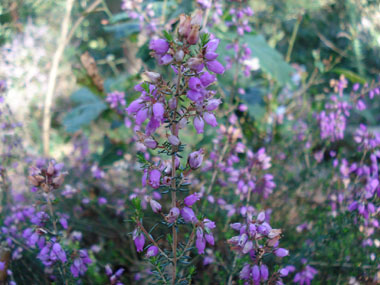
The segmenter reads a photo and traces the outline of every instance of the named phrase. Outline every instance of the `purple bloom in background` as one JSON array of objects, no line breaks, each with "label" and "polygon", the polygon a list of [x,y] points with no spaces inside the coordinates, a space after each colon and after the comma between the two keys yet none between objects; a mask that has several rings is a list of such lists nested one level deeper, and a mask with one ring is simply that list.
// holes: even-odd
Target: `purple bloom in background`
[{"label": "purple bloom in background", "polygon": [[294,282],[300,284],[300,285],[305,284],[309,285],[314,278],[314,277],[318,272],[316,269],[308,265],[302,270],[303,271],[297,273],[294,278],[293,281]]},{"label": "purple bloom in background", "polygon": [[275,255],[279,257],[284,257],[288,255],[289,255],[289,251],[287,249],[283,248],[277,248],[274,252]]},{"label": "purple bloom in background", "polygon": [[193,205],[196,201],[200,200],[200,197],[198,193],[193,193],[195,194],[192,194],[188,196],[184,199],[184,204],[189,207]]},{"label": "purple bloom in background", "polygon": [[91,264],[92,262],[92,260],[90,259],[86,250],[80,250],[79,253],[79,257],[75,258],[72,265],[70,266],[70,270],[73,276],[76,277],[83,276],[87,270],[87,265]]},{"label": "purple bloom in background", "polygon": [[99,205],[103,205],[107,204],[107,199],[104,197],[99,197],[98,199],[98,203]]},{"label": "purple bloom in background", "polygon": [[114,91],[115,92],[108,93],[106,99],[106,100],[110,105],[111,108],[116,109],[119,105],[121,106],[125,106],[126,104],[125,96],[124,92]]}]

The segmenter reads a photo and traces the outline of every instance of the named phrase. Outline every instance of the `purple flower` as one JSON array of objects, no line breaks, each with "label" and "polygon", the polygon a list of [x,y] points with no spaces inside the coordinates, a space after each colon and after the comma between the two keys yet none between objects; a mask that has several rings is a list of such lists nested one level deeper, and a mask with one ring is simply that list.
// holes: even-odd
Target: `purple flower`
[{"label": "purple flower", "polygon": [[212,234],[207,234],[206,232],[205,237],[205,238],[208,244],[209,243],[210,245],[214,245],[215,242],[214,237]]},{"label": "purple flower", "polygon": [[172,208],[169,212],[169,213],[167,217],[169,223],[174,223],[177,219],[180,213],[180,210],[176,207]]},{"label": "purple flower", "polygon": [[162,120],[164,115],[165,109],[163,104],[158,102],[153,105],[153,114],[155,118],[155,119],[160,120]]},{"label": "purple flower", "polygon": [[186,222],[196,222],[197,220],[197,219],[194,212],[191,208],[185,207],[181,210],[181,214],[183,218],[185,221]]},{"label": "purple flower", "polygon": [[[208,73],[210,72],[205,72],[200,76],[200,80],[203,86],[203,87],[207,87],[211,84],[216,81],[216,76],[212,74]],[[220,100],[218,99],[213,99],[216,100]]]},{"label": "purple flower", "polygon": [[254,281],[258,282],[260,279],[260,269],[258,265],[254,265],[252,268],[252,277]]},{"label": "purple flower", "polygon": [[132,102],[131,103],[126,110],[130,116],[131,115],[137,113],[144,105],[143,100],[139,98],[140,99],[135,100]]},{"label": "purple flower", "polygon": [[200,58],[190,58],[187,63],[188,63],[189,68],[190,68],[198,72],[201,72],[204,67],[203,60]]},{"label": "purple flower", "polygon": [[168,137],[168,141],[173,145],[176,146],[180,145],[181,142],[180,141],[178,137],[173,135],[171,135]]},{"label": "purple flower", "polygon": [[206,63],[207,68],[211,71],[218,74],[223,74],[225,70],[222,64],[216,60],[212,60],[207,62]]},{"label": "purple flower", "polygon": [[202,118],[203,117],[197,116],[195,117],[194,118],[194,126],[198,134],[202,134],[203,132],[203,131],[205,124]]},{"label": "purple flower", "polygon": [[86,250],[80,250],[79,253],[79,257],[75,258],[72,265],[70,266],[70,270],[73,276],[76,278],[80,276],[83,276],[87,270],[87,265],[92,263],[92,260],[90,259]]},{"label": "purple flower", "polygon": [[204,151],[205,150],[201,149],[200,150],[190,153],[188,159],[188,163],[191,169],[195,170],[201,166],[203,161]]},{"label": "purple flower", "polygon": [[263,263],[260,267],[260,271],[261,279],[262,281],[266,281],[268,279],[269,275],[268,267],[264,264]]},{"label": "purple flower", "polygon": [[146,256],[149,257],[153,257],[157,255],[158,253],[158,248],[155,246],[150,246],[147,251]]},{"label": "purple flower", "polygon": [[169,49],[169,45],[167,41],[163,39],[152,39],[150,42],[149,47],[150,49],[155,51],[156,53],[160,55],[164,55]]},{"label": "purple flower", "polygon": [[200,200],[200,197],[198,193],[193,193],[195,194],[192,194],[188,196],[184,199],[184,204],[189,207],[193,205],[196,201]]},{"label": "purple flower", "polygon": [[155,169],[154,169],[149,172],[149,178],[148,183],[151,187],[156,189],[160,186],[161,172],[159,170]]},{"label": "purple flower", "polygon": [[158,58],[158,63],[161,65],[167,65],[171,63],[173,59],[173,58],[170,54],[166,54],[163,56]]},{"label": "purple flower", "polygon": [[106,100],[110,105],[111,108],[116,109],[119,105],[124,106],[126,105],[126,101],[124,97],[125,96],[124,92],[114,91],[115,92],[108,93],[107,96]]},{"label": "purple flower", "polygon": [[137,252],[142,252],[145,242],[145,237],[143,233],[139,233],[137,229],[134,231],[133,238],[136,248]]},{"label": "purple flower", "polygon": [[250,279],[251,273],[251,269],[249,264],[245,264],[241,271],[239,275],[240,279],[245,280],[246,280]]},{"label": "purple flower", "polygon": [[148,110],[147,108],[143,108],[139,110],[136,115],[136,123],[137,125],[141,125],[148,117]]},{"label": "purple flower", "polygon": [[203,89],[203,86],[201,80],[195,77],[191,77],[188,83],[190,89],[194,90],[199,91]]},{"label": "purple flower", "polygon": [[59,218],[61,219],[59,220],[61,224],[64,229],[67,229],[68,227],[67,219],[66,219],[62,217],[63,218]]},{"label": "purple flower", "polygon": [[216,127],[218,124],[216,119],[214,115],[214,114],[206,112],[203,115],[203,117],[206,123],[213,127]]},{"label": "purple flower", "polygon": [[150,205],[153,211],[153,212],[157,213],[161,212],[162,208],[161,204],[158,202],[152,199],[150,201]]},{"label": "purple flower", "polygon": [[50,253],[50,259],[54,261],[58,259],[57,258],[63,263],[66,263],[67,260],[65,251],[64,251],[59,243],[54,243],[52,249]]},{"label": "purple flower", "polygon": [[277,257],[282,257],[280,258],[287,256],[289,253],[289,251],[283,248],[279,248],[275,250],[274,253]]},{"label": "purple flower", "polygon": [[197,239],[196,240],[196,245],[199,254],[203,254],[206,246],[206,241],[203,235],[203,230],[200,228],[198,228],[196,234]]},{"label": "purple flower", "polygon": [[103,197],[99,197],[98,199],[98,203],[99,205],[103,205],[107,204],[107,199]]}]

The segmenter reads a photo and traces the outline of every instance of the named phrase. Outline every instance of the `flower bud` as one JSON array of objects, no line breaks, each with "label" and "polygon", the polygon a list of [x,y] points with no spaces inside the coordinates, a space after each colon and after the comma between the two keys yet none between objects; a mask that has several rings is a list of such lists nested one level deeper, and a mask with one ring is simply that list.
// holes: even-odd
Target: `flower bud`
[{"label": "flower bud", "polygon": [[159,187],[160,185],[161,172],[159,170],[155,169],[154,169],[149,172],[149,178],[148,183],[151,187],[155,188],[155,189]]},{"label": "flower bud", "polygon": [[149,81],[153,83],[157,83],[161,78],[161,75],[159,73],[147,71],[142,74],[147,77]]},{"label": "flower bud", "polygon": [[202,24],[203,13],[202,10],[198,9],[198,11],[197,9],[193,15],[192,14],[191,21],[191,25],[196,25],[201,26]]},{"label": "flower bud", "polygon": [[287,256],[289,253],[289,251],[283,248],[279,248],[275,250],[274,253],[276,256],[281,258]]},{"label": "flower bud", "polygon": [[186,222],[196,222],[197,220],[197,219],[194,212],[191,208],[185,207],[181,210],[181,214],[183,218],[185,221]]},{"label": "flower bud", "polygon": [[258,282],[260,279],[260,270],[258,265],[254,265],[252,268],[252,277],[254,281]]},{"label": "flower bud", "polygon": [[50,161],[47,169],[47,174],[49,175],[53,175],[55,170],[54,167],[53,163],[51,162]]},{"label": "flower bud", "polygon": [[38,185],[39,187],[39,183],[35,176],[28,176],[28,179],[29,181],[32,185],[37,187]]},{"label": "flower bud", "polygon": [[193,204],[199,200],[200,200],[200,197],[198,193],[193,193],[195,194],[192,194],[188,196],[184,199],[184,204],[189,207],[193,205]]},{"label": "flower bud", "polygon": [[168,50],[169,49],[169,45],[167,41],[163,39],[152,39],[150,42],[149,47],[150,49],[155,51],[156,53],[160,55],[164,55]]},{"label": "flower bud", "polygon": [[206,241],[204,237],[203,236],[201,237],[197,237],[196,242],[196,246],[198,250],[199,255],[204,253],[204,250],[206,246]]},{"label": "flower bud", "polygon": [[[200,81],[201,81],[203,86],[206,87],[207,87],[211,84],[216,81],[216,77],[215,75],[208,72],[204,72],[200,77]],[[218,99],[212,99],[215,100],[220,100]]]},{"label": "flower bud", "polygon": [[179,129],[181,129],[185,128],[187,124],[187,120],[186,118],[182,118],[179,122],[177,126],[178,126]]},{"label": "flower bud", "polygon": [[251,241],[247,241],[244,246],[242,250],[243,254],[246,254],[252,250],[253,246],[253,242]]},{"label": "flower bud", "polygon": [[168,215],[167,216],[168,222],[170,223],[174,223],[177,219],[180,213],[180,211],[177,207],[173,207],[170,211]]},{"label": "flower bud", "polygon": [[178,31],[180,36],[186,37],[189,35],[191,28],[191,19],[190,17],[183,14],[181,14],[180,17],[180,21]]},{"label": "flower bud", "polygon": [[208,244],[209,243],[210,245],[214,245],[215,243],[214,236],[211,234],[205,234],[205,238]]},{"label": "flower bud", "polygon": [[207,62],[206,63],[207,68],[211,71],[218,74],[223,74],[225,70],[222,64],[216,60],[212,60]]},{"label": "flower bud", "polygon": [[188,83],[189,88],[193,90],[199,91],[203,89],[203,87],[202,83],[200,79],[195,77],[191,77]]},{"label": "flower bud", "polygon": [[176,97],[172,97],[168,102],[169,108],[172,110],[176,109],[177,103],[177,99]]},{"label": "flower bud", "polygon": [[174,59],[178,62],[182,62],[182,61],[184,57],[184,51],[182,50],[178,50],[174,55]]},{"label": "flower bud", "polygon": [[151,138],[153,137],[149,137],[145,139],[144,140],[143,142],[145,146],[151,149],[156,149],[158,144],[155,139]]},{"label": "flower bud", "polygon": [[203,117],[206,123],[213,127],[216,127],[218,124],[216,119],[214,115],[214,114],[206,112],[203,115]]},{"label": "flower bud", "polygon": [[191,31],[187,38],[187,42],[191,45],[194,45],[198,43],[199,37],[199,28],[201,28],[197,25],[193,25],[195,26],[192,26]]},{"label": "flower bud", "polygon": [[173,145],[176,146],[180,145],[181,142],[180,141],[178,137],[173,135],[171,135],[168,137],[168,141]]},{"label": "flower bud", "polygon": [[153,114],[155,118],[155,119],[160,120],[162,120],[164,116],[165,111],[165,107],[164,107],[163,103],[158,102],[153,105]]},{"label": "flower bud", "polygon": [[136,229],[133,234],[133,238],[136,248],[137,252],[139,252],[143,251],[143,249],[145,242],[145,236],[141,233],[139,233],[137,229]]},{"label": "flower bud", "polygon": [[199,134],[203,133],[204,129],[204,121],[201,116],[196,116],[193,121],[194,125],[195,128],[198,134]]},{"label": "flower bud", "polygon": [[262,281],[266,281],[268,279],[269,275],[268,267],[264,264],[263,263],[260,267],[260,271],[261,279]]},{"label": "flower bud", "polygon": [[188,159],[188,163],[191,169],[195,170],[201,166],[203,161],[204,151],[203,149],[199,149],[201,150],[190,153]]},{"label": "flower bud", "polygon": [[239,231],[242,225],[240,224],[242,223],[232,223],[234,224],[230,224],[230,227],[235,230]]},{"label": "flower bud", "polygon": [[63,184],[65,176],[62,172],[60,175],[54,178],[53,177],[53,182],[57,188],[58,187],[61,186]]},{"label": "flower bud", "polygon": [[150,205],[153,211],[153,212],[157,213],[161,212],[162,208],[161,204],[155,200],[151,199],[150,201]]},{"label": "flower bud", "polygon": [[149,257],[153,257],[157,255],[158,253],[158,248],[155,246],[150,246],[147,251],[146,256]]},{"label": "flower bud", "polygon": [[144,106],[143,101],[142,99],[138,99],[131,102],[131,103],[127,109],[126,107],[126,111],[127,111],[129,115],[136,113]]},{"label": "flower bud", "polygon": [[204,66],[203,61],[202,59],[197,57],[192,57],[194,58],[191,58],[187,61],[188,65],[189,68],[194,70],[198,72],[202,71],[202,70]]},{"label": "flower bud", "polygon": [[244,233],[244,234],[241,235],[239,239],[238,244],[239,246],[243,246],[246,242],[248,238],[248,235]]}]

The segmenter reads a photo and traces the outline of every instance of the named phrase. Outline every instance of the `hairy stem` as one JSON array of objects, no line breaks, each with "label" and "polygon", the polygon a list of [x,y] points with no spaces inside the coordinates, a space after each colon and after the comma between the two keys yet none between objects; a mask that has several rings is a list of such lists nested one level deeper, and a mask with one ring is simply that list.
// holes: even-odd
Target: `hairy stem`
[{"label": "hairy stem", "polygon": [[[172,166],[171,189],[172,207],[176,207],[176,176],[175,153],[177,150],[177,146],[172,145]],[[176,277],[177,263],[177,233],[175,223],[172,228],[173,241],[172,245],[173,259],[172,284],[175,284]],[[175,109],[173,113],[172,123],[173,121],[172,130],[172,134],[178,137],[178,132],[176,120],[177,118],[178,98]],[[176,96],[178,97],[180,94],[180,85],[182,74],[182,68],[180,64],[178,67],[178,75],[176,87]]]},{"label": "hairy stem", "polygon": [[50,199],[49,193],[48,193],[46,198],[48,207],[52,221],[54,230],[54,234],[57,234],[57,229],[56,220],[54,214],[54,212],[51,200]]}]

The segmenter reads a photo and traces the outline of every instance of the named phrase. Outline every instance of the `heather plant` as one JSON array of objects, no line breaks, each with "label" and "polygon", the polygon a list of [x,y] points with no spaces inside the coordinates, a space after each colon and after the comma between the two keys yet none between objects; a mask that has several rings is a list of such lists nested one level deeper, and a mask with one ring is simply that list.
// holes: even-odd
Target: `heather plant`
[{"label": "heather plant", "polygon": [[[161,160],[149,162],[142,155],[139,162],[143,164],[143,173],[142,181],[143,187],[147,184],[154,189],[158,189],[165,196],[171,196],[170,208],[165,210],[160,203],[150,197],[149,203],[152,211],[158,215],[169,231],[166,235],[166,239],[171,246],[171,250],[164,249],[144,226],[143,215],[139,199],[135,199],[136,214],[134,218],[136,228],[133,233],[133,239],[138,253],[144,250],[145,240],[150,243],[146,248],[146,255],[156,269],[155,273],[158,279],[165,283],[169,281],[173,284],[186,281],[191,282],[191,276],[194,272],[194,268],[183,270],[182,266],[190,261],[189,251],[195,242],[198,253],[203,255],[207,244],[214,245],[214,237],[212,231],[215,227],[215,223],[205,217],[204,213],[195,214],[193,206],[200,199],[200,195],[196,192],[183,198],[181,194],[188,192],[189,182],[189,174],[201,167],[204,154],[203,149],[191,152],[188,156],[187,162],[181,161],[181,153],[185,147],[181,142],[180,131],[186,127],[191,121],[197,133],[204,133],[205,123],[213,127],[217,127],[217,121],[213,112],[217,108],[221,101],[215,97],[216,92],[207,88],[217,80],[215,74],[224,74],[224,68],[217,60],[217,48],[220,40],[213,38],[208,34],[199,32],[202,22],[202,13],[198,11],[191,17],[182,14],[174,36],[164,31],[165,39],[155,38],[151,40],[149,46],[160,65],[170,65],[175,76],[173,80],[164,78],[161,74],[150,71],[146,72],[147,81],[136,86],[135,90],[141,92],[140,97],[131,103],[127,109],[128,113],[133,116],[138,129],[142,129],[143,122],[148,120],[144,133],[138,130],[140,142],[150,149],[157,149],[159,154],[169,156],[169,161]],[[161,140],[155,135],[162,124],[166,129]],[[166,271],[168,265],[172,267],[170,276]],[[190,224],[190,228],[185,225]],[[186,233],[186,229],[191,232]]]}]

